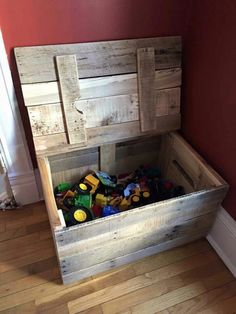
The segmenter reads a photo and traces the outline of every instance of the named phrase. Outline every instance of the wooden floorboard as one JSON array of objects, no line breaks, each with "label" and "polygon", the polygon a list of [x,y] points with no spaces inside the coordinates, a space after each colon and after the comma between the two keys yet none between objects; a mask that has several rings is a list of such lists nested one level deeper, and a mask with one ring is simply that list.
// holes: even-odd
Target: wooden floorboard
[{"label": "wooden floorboard", "polygon": [[148,314],[155,313],[169,314],[176,313],[236,313],[236,281],[205,239],[146,258],[136,262],[67,286],[62,285],[56,258],[54,247],[44,203],[41,202],[12,211],[0,212],[0,314],[23,314],[27,313],[46,314],[54,313],[59,314],[85,313],[89,314],[142,313]]}]

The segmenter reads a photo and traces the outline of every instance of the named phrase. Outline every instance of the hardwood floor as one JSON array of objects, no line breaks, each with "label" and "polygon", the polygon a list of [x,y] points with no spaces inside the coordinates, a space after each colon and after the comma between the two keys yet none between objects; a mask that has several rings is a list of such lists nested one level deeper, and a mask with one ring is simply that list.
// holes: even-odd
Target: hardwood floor
[{"label": "hardwood floor", "polygon": [[44,203],[39,203],[13,211],[0,212],[0,314],[51,313],[61,314],[72,313],[108,314],[119,313],[125,314],[132,313],[160,313],[164,314],[175,313],[236,313],[236,281],[224,265],[206,240],[202,240],[146,258],[140,261],[79,282],[68,286],[63,286],[61,282],[54,247]]}]

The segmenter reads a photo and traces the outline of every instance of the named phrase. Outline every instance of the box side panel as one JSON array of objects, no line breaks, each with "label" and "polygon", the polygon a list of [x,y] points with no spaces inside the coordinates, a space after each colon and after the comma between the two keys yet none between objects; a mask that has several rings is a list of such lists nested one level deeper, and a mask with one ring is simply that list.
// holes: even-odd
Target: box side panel
[{"label": "box side panel", "polygon": [[150,256],[158,253],[164,251],[186,244],[202,238],[206,236],[206,230],[203,230],[203,232],[199,232],[199,229],[195,234],[189,235],[185,235],[185,236],[170,240],[159,244],[148,247],[142,250],[138,251],[107,261],[95,265],[86,269],[78,270],[69,274],[65,275],[62,274],[62,279],[64,284],[69,284],[74,282],[88,277],[94,275],[107,271],[120,266],[128,264],[148,256]]},{"label": "box side panel", "polygon": [[161,161],[160,166],[163,172],[164,177],[171,179],[179,184],[184,186],[186,193],[190,193],[194,191],[199,191],[211,187],[215,187],[223,185],[227,185],[225,181],[213,170],[185,140],[176,132],[173,132],[162,136],[160,156]]},{"label": "box side panel", "polygon": [[62,228],[58,213],[57,207],[54,196],[53,189],[51,173],[50,166],[48,159],[46,157],[44,158],[38,158],[38,160],[37,160],[40,173],[44,197],[48,213],[50,224],[53,232],[58,229]]},{"label": "box side panel", "polygon": [[63,280],[67,282],[88,276],[101,270],[106,270],[118,265],[123,261],[126,262],[158,252],[161,248],[165,250],[165,242],[168,249],[171,245],[171,241],[180,242],[188,239],[191,240],[205,235],[213,222],[215,213],[225,193],[225,188],[221,187],[188,195],[167,201],[150,205],[111,217],[94,222],[75,227],[56,233],[57,248],[60,262]]}]

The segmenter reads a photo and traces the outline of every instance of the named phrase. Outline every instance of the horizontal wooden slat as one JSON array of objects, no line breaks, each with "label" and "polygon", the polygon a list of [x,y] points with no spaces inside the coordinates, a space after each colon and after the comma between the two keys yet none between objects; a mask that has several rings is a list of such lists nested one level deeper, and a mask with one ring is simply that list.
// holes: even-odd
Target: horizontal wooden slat
[{"label": "horizontal wooden slat", "polygon": [[158,229],[157,233],[148,233],[148,232],[141,234],[138,231],[135,236],[119,241],[114,242],[110,241],[106,243],[100,247],[95,246],[93,250],[88,250],[85,252],[79,253],[69,256],[63,257],[59,260],[62,268],[62,276],[66,275],[78,270],[86,269],[92,266],[108,261],[112,263],[113,259],[146,249],[154,246],[160,244],[167,242],[174,239],[181,238],[186,235],[192,236],[197,233],[203,236],[207,233],[214,218],[204,222],[204,218],[200,218],[198,219],[193,219],[188,222],[183,221],[177,233],[176,231],[175,233],[174,226],[170,226],[163,228]]},{"label": "horizontal wooden slat", "polygon": [[22,84],[27,83],[55,81],[57,79],[55,70],[54,57],[69,54],[75,54],[76,56],[80,78],[94,77],[127,73],[132,73],[136,72],[136,52],[137,48],[153,47],[155,50],[156,69],[179,67],[181,66],[181,37],[162,37],[158,38],[150,38],[112,41],[74,44],[55,45],[32,47],[27,47],[15,48],[15,53],[20,79]]},{"label": "horizontal wooden slat", "polygon": [[[80,89],[80,100],[86,99],[119,95],[133,94],[137,93],[137,73],[133,74],[126,74],[113,76],[84,79],[79,79]],[[59,86],[58,82],[49,82],[45,83],[23,84],[22,87],[25,105],[31,106],[56,103],[61,101],[60,99]],[[181,68],[174,68],[172,69],[166,69],[155,71],[155,89],[163,89],[181,86]]]},{"label": "horizontal wooden slat", "polygon": [[[126,95],[110,97],[76,101],[75,106],[79,112],[83,112],[86,120],[85,127],[90,128],[98,127],[139,120],[138,97],[137,93],[130,95]],[[47,135],[65,132],[65,123],[63,117],[62,104],[60,103],[47,105],[27,107],[32,127],[33,136]],[[155,112],[156,116],[170,115],[179,113],[180,109],[180,88],[174,88],[170,89],[166,89],[157,91],[155,96]],[[75,118],[78,112],[75,109]]]},{"label": "horizontal wooden slat", "polygon": [[[189,242],[194,241],[204,236],[203,233],[198,233],[191,236],[188,234],[183,237],[173,239],[164,243],[161,243],[136,252],[119,257],[111,261],[107,261],[88,268],[84,270],[79,270],[67,275],[63,276],[63,283],[68,284],[76,280],[79,280],[86,277],[91,276],[91,274],[97,274],[112,268],[121,266],[138,260],[144,257],[152,255],[172,248],[185,244]],[[152,280],[150,281],[146,275],[145,276],[149,282],[153,282]],[[137,287],[134,284],[133,287]]]},{"label": "horizontal wooden slat", "polygon": [[[144,135],[148,135],[150,133],[141,133],[139,123],[138,121],[134,121],[121,124],[117,124],[94,128],[87,129],[87,142],[88,146],[96,146],[102,143],[122,142],[122,140],[126,140],[139,137]],[[65,153],[74,150],[78,149],[83,148],[83,146],[77,145],[68,145],[67,140],[66,133],[62,133],[52,134],[51,135],[39,136],[34,138],[35,147],[38,154],[44,154],[47,149],[47,155],[59,154],[57,152]],[[172,130],[176,130],[180,128],[180,114],[173,114],[173,115],[157,117],[157,123],[156,134],[164,133]]]},{"label": "horizontal wooden slat", "polygon": [[[92,170],[99,170],[99,155],[98,148],[93,148],[91,149],[81,150],[59,155],[53,156],[50,157],[50,166],[52,175],[52,179],[54,187],[61,182],[76,182],[86,173]],[[135,170],[142,164],[148,164],[157,165],[158,155],[158,148],[160,141],[160,137],[151,137],[149,138],[139,138],[139,140],[122,143],[116,146],[116,154],[115,158],[116,160],[112,173],[122,173]]]},{"label": "horizontal wooden slat", "polygon": [[186,213],[189,210],[195,210],[197,214],[205,204],[215,204],[220,203],[225,193],[225,187],[221,187],[210,190],[201,191],[178,198],[172,199],[164,202],[160,202],[143,207],[121,213],[116,216],[111,216],[104,219],[97,220],[87,224],[83,224],[76,228],[68,228],[67,230],[59,231],[56,234],[57,243],[60,246],[66,245],[70,243],[72,244],[80,239],[80,241],[91,238],[91,236],[95,237],[104,234],[105,230],[109,231],[111,235],[119,230],[133,225],[155,216],[170,213],[174,211]]},{"label": "horizontal wooden slat", "polygon": [[[124,250],[124,247],[129,246],[138,248],[138,244],[144,247],[152,244],[146,244],[152,241],[155,245],[159,238],[162,239],[169,240],[173,237],[178,236],[182,236],[182,226],[191,232],[193,228],[204,228],[210,225],[214,218],[217,207],[216,203],[207,206],[202,206],[201,208],[186,210],[179,213],[176,209],[173,214],[169,212],[166,214],[156,214],[142,221],[131,224],[124,228],[119,226],[116,231],[110,232],[106,230],[101,234],[95,237],[91,234],[91,238],[75,242],[70,244],[57,247],[61,258],[65,258],[72,257],[76,254],[81,257],[87,254],[91,256],[91,261],[95,261],[95,256],[100,254],[103,249],[103,255],[118,254],[113,252],[114,251]],[[142,237],[144,241],[139,241]],[[191,227],[189,229],[188,227],[190,223]],[[112,248],[117,247],[113,251]],[[135,239],[140,239],[135,242]],[[109,246],[111,248],[106,250]],[[147,225],[149,226],[147,231]]]}]

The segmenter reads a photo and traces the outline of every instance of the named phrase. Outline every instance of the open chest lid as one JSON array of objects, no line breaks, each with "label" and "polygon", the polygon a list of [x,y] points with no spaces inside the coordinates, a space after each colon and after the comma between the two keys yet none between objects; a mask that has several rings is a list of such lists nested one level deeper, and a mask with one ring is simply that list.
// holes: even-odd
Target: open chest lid
[{"label": "open chest lid", "polygon": [[180,128],[180,97],[181,75],[181,37],[161,37],[159,38],[151,38],[85,43],[15,48],[15,55],[23,93],[24,101],[27,107],[31,125],[36,152],[39,155],[45,155],[56,154],[82,148],[118,142],[148,135],[169,132]]}]

